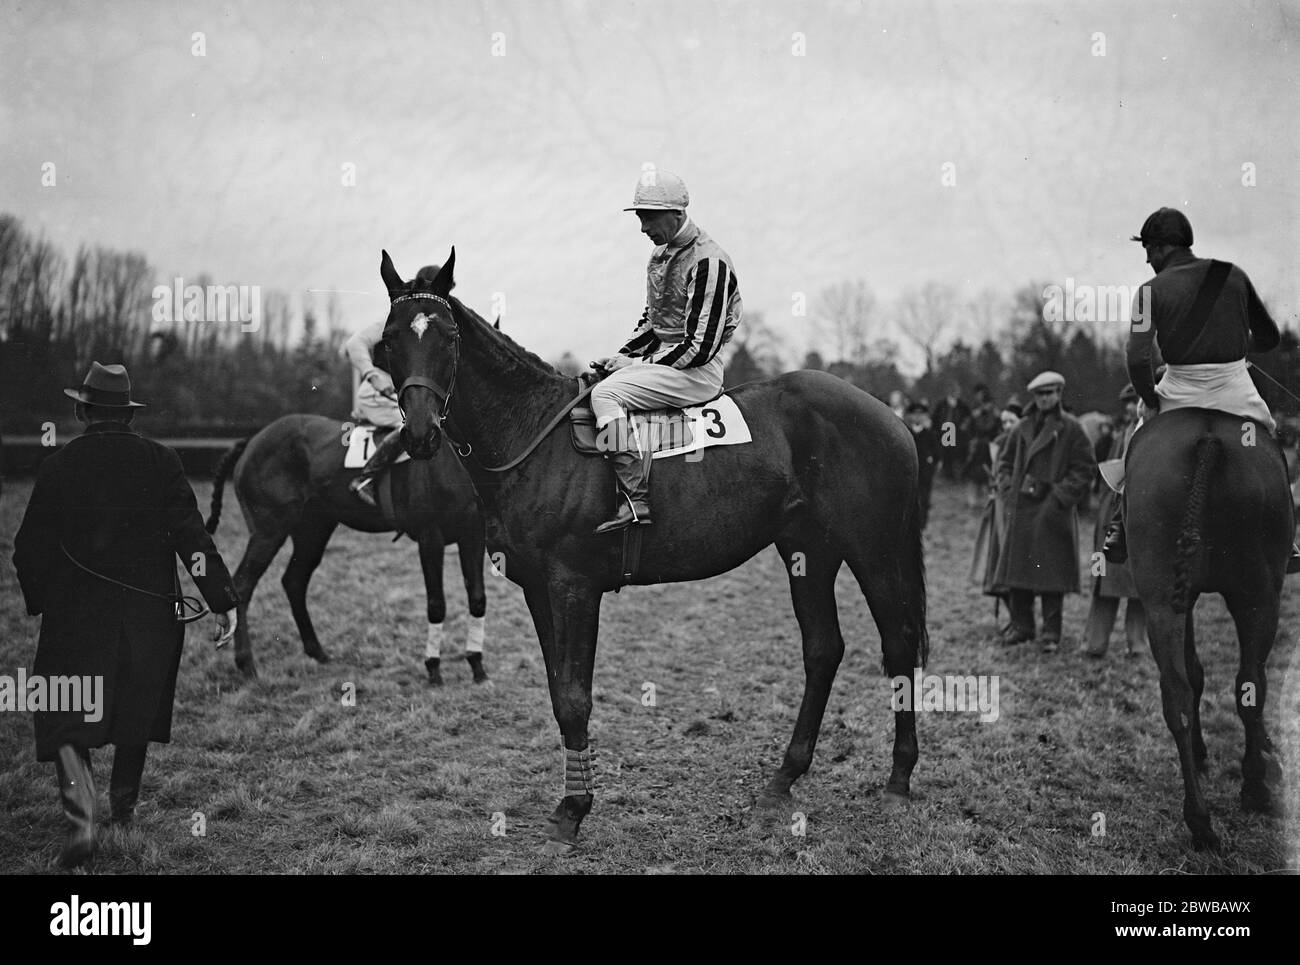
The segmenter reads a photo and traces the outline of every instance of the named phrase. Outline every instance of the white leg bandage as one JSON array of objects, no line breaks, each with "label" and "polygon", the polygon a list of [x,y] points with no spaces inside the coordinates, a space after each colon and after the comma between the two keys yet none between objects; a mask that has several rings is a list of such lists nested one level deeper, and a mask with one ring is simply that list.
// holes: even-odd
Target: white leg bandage
[{"label": "white leg bandage", "polygon": [[469,615],[467,619],[466,648],[466,653],[482,653],[485,639],[485,616],[477,617]]},{"label": "white leg bandage", "polygon": [[444,629],[443,624],[434,624],[432,623],[428,625],[426,648],[426,659],[431,658],[440,658],[442,644],[444,637]]}]

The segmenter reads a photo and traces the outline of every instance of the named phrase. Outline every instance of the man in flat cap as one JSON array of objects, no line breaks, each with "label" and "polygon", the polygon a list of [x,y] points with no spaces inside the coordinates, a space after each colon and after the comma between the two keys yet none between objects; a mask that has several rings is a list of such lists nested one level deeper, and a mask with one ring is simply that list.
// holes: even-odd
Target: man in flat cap
[{"label": "man in flat cap", "polygon": [[[1149,416],[1176,408],[1195,407],[1222,411],[1258,422],[1272,432],[1277,426],[1249,375],[1245,357],[1251,352],[1267,352],[1279,346],[1280,332],[1245,273],[1232,263],[1195,257],[1191,250],[1194,232],[1183,212],[1165,206],[1149,216],[1133,240],[1140,243],[1155,274],[1135,299],[1126,359],[1132,383]],[[1128,553],[1119,509],[1105,540],[1103,552],[1110,562],[1124,562]],[[1153,377],[1153,343],[1157,343],[1167,368],[1158,385]],[[1300,572],[1300,554],[1294,549],[1286,572]]]},{"label": "man in flat cap", "polygon": [[648,170],[637,183],[631,208],[639,218],[641,230],[655,244],[647,269],[647,301],[639,323],[617,354],[590,363],[602,379],[590,395],[601,447],[606,449],[625,498],[613,517],[596,528],[599,534],[650,522],[649,480],[651,456],[640,453],[628,419],[628,412],[699,404],[715,398],[722,392],[723,362],[718,352],[731,338],[743,315],[743,306],[731,258],[685,213],[690,198],[682,179],[665,171]]},{"label": "man in flat cap", "polygon": [[997,460],[996,483],[1007,510],[1007,527],[992,584],[1008,591],[1011,622],[1003,633],[1003,643],[1012,645],[1035,639],[1034,596],[1042,597],[1043,632],[1040,641],[1044,653],[1055,652],[1061,640],[1063,593],[1079,591],[1080,583],[1076,506],[1085,498],[1097,467],[1088,437],[1078,420],[1061,409],[1065,379],[1057,372],[1044,371],[1028,383],[1034,406],[1016,426]]},{"label": "man in flat cap", "polygon": [[233,636],[237,598],[230,575],[202,521],[176,451],[138,435],[130,426],[139,403],[130,399],[130,379],[124,366],[94,363],[80,388],[65,390],[86,430],[42,462],[21,526],[15,536],[13,561],[29,614],[43,616],[32,678],[66,677],[90,682],[100,697],[96,708],[50,706],[34,714],[37,759],[54,763],[68,831],[60,861],[68,868],[89,861],[96,847],[96,797],[89,750],[109,744],[116,745],[109,795],[113,823],[129,824],[138,797],[148,742],[169,742],[174,690],[183,639],[177,557],[190,573],[219,624],[213,635],[220,645]]}]

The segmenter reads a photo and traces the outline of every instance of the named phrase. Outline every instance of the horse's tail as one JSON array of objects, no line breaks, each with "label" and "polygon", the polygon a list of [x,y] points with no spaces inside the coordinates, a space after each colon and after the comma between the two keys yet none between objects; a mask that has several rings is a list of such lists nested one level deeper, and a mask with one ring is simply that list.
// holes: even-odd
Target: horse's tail
[{"label": "horse's tail", "polygon": [[926,613],[927,609],[926,579],[922,535],[920,506],[918,501],[912,505],[904,531],[899,562],[903,595],[903,635],[914,667],[923,667],[927,664],[929,644]]},{"label": "horse's tail", "polygon": [[1191,597],[1192,572],[1200,549],[1202,524],[1210,479],[1222,453],[1222,444],[1216,436],[1206,434],[1198,439],[1195,446],[1195,467],[1180,532],[1177,540],[1173,592],[1171,606],[1175,613],[1186,613]]},{"label": "horse's tail", "polygon": [[220,521],[223,495],[225,482],[250,441],[250,437],[239,441],[232,448],[222,455],[215,468],[214,475],[214,483],[210,514],[205,524],[208,533],[215,533]]}]

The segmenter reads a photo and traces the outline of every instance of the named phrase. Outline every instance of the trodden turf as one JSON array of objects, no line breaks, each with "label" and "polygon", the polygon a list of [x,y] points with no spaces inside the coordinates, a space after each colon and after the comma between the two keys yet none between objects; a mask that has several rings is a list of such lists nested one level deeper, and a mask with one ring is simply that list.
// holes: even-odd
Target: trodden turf
[{"label": "trodden turf", "polygon": [[[932,674],[997,675],[999,719],[982,724],[977,713],[918,714],[920,752],[910,808],[895,813],[880,807],[892,747],[891,689],[881,672],[878,636],[857,586],[845,570],[838,591],[846,649],[813,764],[784,812],[755,811],[753,798],[781,759],[802,691],[799,639],[780,558],[770,548],[736,571],[705,582],[631,589],[605,597],[591,726],[602,785],[576,853],[562,860],[537,854],[547,817],[562,791],[562,757],[534,631],[519,589],[489,571],[487,656],[492,687],[473,687],[460,650],[466,609],[454,550],[446,559],[451,641],[444,659],[447,687],[432,692],[423,683],[424,599],[415,544],[339,530],[313,583],[309,601],[331,664],[320,666],[304,657],[278,580],[289,553],[283,549],[255,596],[251,616],[260,679],[243,681],[229,651],[214,652],[206,620],[188,632],[178,689],[172,745],[153,746],[135,826],[127,832],[105,829],[95,872],[206,873],[478,872],[671,873],[1255,873],[1297,867],[1294,792],[1288,792],[1290,821],[1245,814],[1238,807],[1242,730],[1232,704],[1238,647],[1219,599],[1202,599],[1196,612],[1207,686],[1203,712],[1211,775],[1203,784],[1224,851],[1197,855],[1182,821],[1182,788],[1174,747],[1160,713],[1158,679],[1149,651],[1127,659],[1119,628],[1105,661],[1090,660],[1078,648],[1088,599],[1067,596],[1065,646],[1050,657],[1028,644],[1008,652],[995,645],[992,603],[966,580],[978,516],[963,506],[963,490],[939,483],[927,538]],[[0,712],[0,871],[53,872],[63,831],[51,766],[34,762],[31,714]],[[39,621],[26,617],[9,558],[31,482],[9,481],[0,502],[0,674],[31,667]],[[1288,580],[1280,638],[1269,663],[1268,725],[1290,768],[1300,759],[1300,674],[1287,672],[1300,605],[1299,581]],[[243,549],[243,519],[229,504],[217,540],[232,569]],[[95,752],[104,821],[111,750]],[[1090,546],[1091,517],[1081,529],[1081,546]],[[210,484],[195,486],[205,511]]]}]

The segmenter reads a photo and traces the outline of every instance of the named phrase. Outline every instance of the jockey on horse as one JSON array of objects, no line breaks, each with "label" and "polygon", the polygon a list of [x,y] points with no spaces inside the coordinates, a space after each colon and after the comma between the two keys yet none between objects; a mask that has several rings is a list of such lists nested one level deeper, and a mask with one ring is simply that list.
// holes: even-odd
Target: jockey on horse
[{"label": "jockey on horse", "polygon": [[[1140,242],[1156,275],[1136,297],[1126,355],[1130,376],[1149,418],[1162,411],[1190,407],[1224,411],[1260,423],[1273,433],[1277,424],[1248,374],[1246,354],[1273,350],[1279,345],[1280,332],[1243,270],[1226,262],[1194,257],[1191,248],[1193,237],[1191,224],[1179,210],[1164,207],[1150,215],[1133,241]],[[1123,499],[1118,502],[1102,548],[1105,558],[1114,563],[1124,563],[1128,556],[1123,521]],[[1157,341],[1168,369],[1157,385],[1152,374],[1152,342]],[[1293,545],[1287,573],[1300,572],[1300,551]]]},{"label": "jockey on horse", "polygon": [[[369,505],[376,506],[375,498],[368,487],[373,480],[393,463],[401,451],[400,434],[403,418],[397,402],[397,394],[389,373],[375,366],[373,353],[383,334],[386,318],[357,331],[345,341],[344,347],[354,370],[361,377],[357,391],[354,416],[377,427],[392,429],[378,445],[359,474],[349,485],[350,490]],[[436,277],[440,269],[437,265],[421,268],[416,278],[427,281]]]},{"label": "jockey on horse", "polygon": [[730,257],[685,214],[690,197],[681,178],[663,171],[648,170],[639,181],[631,208],[641,220],[641,230],[656,244],[647,268],[647,305],[632,335],[616,355],[589,363],[603,379],[590,394],[601,446],[606,449],[625,497],[614,517],[596,527],[596,534],[620,530],[631,524],[650,524],[649,481],[651,451],[642,452],[630,423],[629,412],[699,404],[716,398],[722,391],[723,363],[718,353],[740,323],[743,307]]}]

